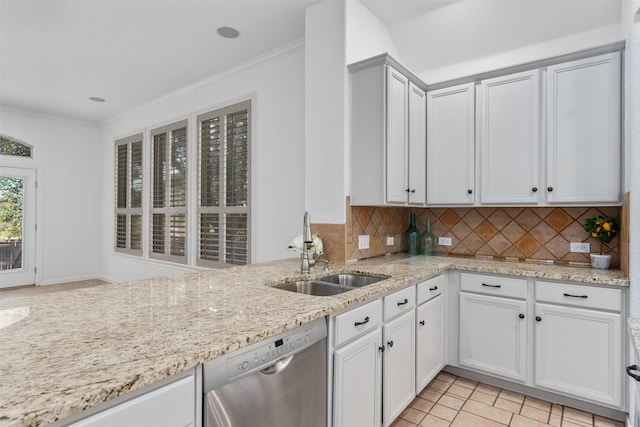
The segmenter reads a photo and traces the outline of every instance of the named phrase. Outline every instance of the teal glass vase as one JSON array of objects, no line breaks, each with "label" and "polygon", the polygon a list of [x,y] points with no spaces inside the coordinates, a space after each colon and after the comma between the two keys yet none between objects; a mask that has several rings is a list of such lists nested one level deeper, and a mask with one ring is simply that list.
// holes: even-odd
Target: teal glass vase
[{"label": "teal glass vase", "polygon": [[424,255],[435,255],[436,245],[436,241],[435,237],[432,232],[431,223],[431,219],[427,217],[426,227],[425,231],[421,234],[421,253]]},{"label": "teal glass vase", "polygon": [[421,236],[419,231],[415,223],[415,214],[411,212],[410,219],[410,224],[405,234],[405,238],[406,252],[410,255],[418,255],[420,252],[420,244]]}]

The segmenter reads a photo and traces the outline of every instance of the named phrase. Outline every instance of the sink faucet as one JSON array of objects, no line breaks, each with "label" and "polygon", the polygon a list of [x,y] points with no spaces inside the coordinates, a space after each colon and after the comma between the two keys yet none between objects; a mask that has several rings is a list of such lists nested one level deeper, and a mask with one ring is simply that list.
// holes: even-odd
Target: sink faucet
[{"label": "sink faucet", "polygon": [[309,260],[308,245],[313,242],[313,237],[311,231],[311,226],[309,213],[307,210],[304,215],[303,230],[303,243],[301,259],[301,272],[304,274],[310,274],[311,268],[315,265],[317,261],[324,254],[316,254]]}]

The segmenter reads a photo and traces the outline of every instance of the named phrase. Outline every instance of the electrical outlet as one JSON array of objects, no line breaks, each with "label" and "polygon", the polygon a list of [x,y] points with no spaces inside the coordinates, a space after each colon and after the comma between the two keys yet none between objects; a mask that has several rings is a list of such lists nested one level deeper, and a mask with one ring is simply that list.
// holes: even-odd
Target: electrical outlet
[{"label": "electrical outlet", "polygon": [[369,235],[360,235],[359,238],[358,247],[360,250],[365,249],[369,249]]},{"label": "electrical outlet", "polygon": [[571,242],[570,245],[570,252],[583,253],[589,253],[590,251],[590,243],[582,242]]},{"label": "electrical outlet", "polygon": [[386,245],[389,246],[393,246],[395,245],[395,241],[394,236],[388,236],[386,240]]},{"label": "electrical outlet", "polygon": [[452,244],[452,239],[449,237],[439,237],[438,240],[438,244],[444,246],[451,246]]}]

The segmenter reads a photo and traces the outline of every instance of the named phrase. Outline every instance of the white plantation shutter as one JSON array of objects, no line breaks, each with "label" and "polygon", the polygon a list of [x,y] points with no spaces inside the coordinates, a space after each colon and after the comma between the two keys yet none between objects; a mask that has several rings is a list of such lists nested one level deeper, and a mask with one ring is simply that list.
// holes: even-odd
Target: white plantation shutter
[{"label": "white plantation shutter", "polygon": [[250,208],[249,204],[250,162],[250,102],[248,101],[198,116],[199,171],[198,230],[199,244],[198,265],[220,266],[230,264],[242,265],[250,262],[249,241]]},{"label": "white plantation shutter", "polygon": [[142,184],[143,169],[142,160],[142,133],[116,141],[115,178],[115,251],[137,255],[142,255],[141,237],[142,233]]},{"label": "white plantation shutter", "polygon": [[187,259],[187,221],[187,120],[168,125],[151,131],[151,192],[151,203],[150,257],[175,262],[186,263]]}]

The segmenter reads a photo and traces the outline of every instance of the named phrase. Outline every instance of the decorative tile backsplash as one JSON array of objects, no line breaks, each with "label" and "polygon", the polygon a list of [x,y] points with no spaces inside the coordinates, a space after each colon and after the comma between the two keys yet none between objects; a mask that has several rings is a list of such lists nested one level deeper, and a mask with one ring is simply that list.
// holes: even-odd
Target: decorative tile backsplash
[{"label": "decorative tile backsplash", "polygon": [[[590,242],[592,252],[600,252],[600,243],[589,239],[583,228],[584,220],[598,215],[609,216],[621,216],[621,207],[491,207],[469,208],[420,208],[351,206],[347,198],[347,225],[314,224],[314,233],[320,234],[325,244],[325,252],[328,260],[340,262],[404,251],[404,234],[409,224],[410,212],[415,213],[418,228],[422,233],[426,227],[426,218],[431,218],[433,234],[437,237],[451,237],[452,246],[437,246],[437,253],[453,255],[476,255],[535,260],[550,260],[566,262],[590,262],[588,254],[570,252],[570,242]],[[612,254],[612,267],[618,268],[620,264],[619,237],[615,237],[603,252]],[[370,235],[370,248],[363,250],[358,250],[358,235]],[[387,237],[393,237],[394,245],[387,245]]]},{"label": "decorative tile backsplash", "polygon": [[[570,252],[570,242],[590,242],[592,252],[600,251],[600,243],[588,238],[583,226],[585,219],[599,215],[610,216],[620,216],[620,207],[526,207],[430,208],[423,209],[383,207],[352,207],[351,238],[347,245],[347,260],[358,259],[402,251],[404,233],[408,227],[410,211],[415,213],[418,227],[421,232],[425,230],[427,218],[431,218],[433,234],[437,237],[451,237],[452,246],[437,246],[437,253],[453,255],[477,255],[539,260],[550,260],[568,262],[590,262],[588,254]],[[612,266],[619,266],[618,236],[604,250],[612,255]],[[369,234],[371,243],[369,250],[358,250],[357,243],[359,234]],[[386,236],[394,236],[395,246],[386,246]]]}]

